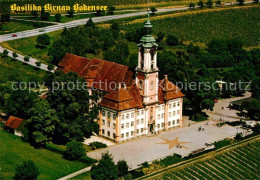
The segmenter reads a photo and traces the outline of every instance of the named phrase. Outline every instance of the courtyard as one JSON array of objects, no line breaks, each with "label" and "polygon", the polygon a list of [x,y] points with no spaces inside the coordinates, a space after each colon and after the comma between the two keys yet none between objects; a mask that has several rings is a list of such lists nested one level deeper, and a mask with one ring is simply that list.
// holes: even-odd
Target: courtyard
[{"label": "courtyard", "polygon": [[[115,162],[123,159],[127,161],[130,169],[135,169],[139,167],[139,165],[146,161],[149,162],[169,156],[175,154],[182,156],[186,156],[192,152],[199,149],[207,148],[206,143],[209,144],[222,140],[226,138],[233,137],[238,133],[246,134],[247,130],[242,129],[239,127],[235,127],[227,125],[224,125],[220,127],[216,126],[217,122],[213,121],[204,121],[180,128],[170,130],[166,132],[163,132],[157,135],[148,137],[143,137],[139,139],[134,140],[112,146],[106,148],[93,151],[87,153],[88,156],[92,158],[100,159],[102,153],[109,151],[113,156]],[[205,130],[199,130],[200,128]]]}]

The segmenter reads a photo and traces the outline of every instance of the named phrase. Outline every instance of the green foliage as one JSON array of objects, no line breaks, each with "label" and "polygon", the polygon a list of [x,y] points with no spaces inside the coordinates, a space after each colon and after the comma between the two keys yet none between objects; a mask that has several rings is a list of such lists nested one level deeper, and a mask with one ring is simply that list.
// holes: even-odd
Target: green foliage
[{"label": "green foliage", "polygon": [[151,7],[152,14],[154,15],[158,10],[157,11],[156,7]]},{"label": "green foliage", "polygon": [[99,161],[98,165],[93,165],[91,169],[91,178],[94,180],[101,180],[106,179],[110,180],[117,179],[118,177],[118,169],[114,162],[113,161],[112,155],[107,152],[107,153],[102,154],[102,158]]},{"label": "green foliage", "polygon": [[[56,109],[56,113],[60,120],[56,125],[55,132],[53,137],[54,142],[61,143],[63,144],[73,140],[79,141],[83,141],[85,137],[91,137],[92,133],[96,128],[96,124],[94,121],[97,115],[98,111],[97,105],[94,102],[92,108],[89,104],[90,100],[96,101],[96,95],[89,96],[89,93],[82,87],[86,83],[84,79],[79,77],[77,73],[70,72],[66,74],[62,71],[57,71],[54,73],[48,75],[45,79],[46,85],[50,92],[48,95],[47,99],[53,109]],[[74,88],[67,83],[71,84],[74,83]]]},{"label": "green foliage", "polygon": [[46,34],[41,34],[43,35],[39,35],[36,41],[37,45],[36,43],[36,47],[42,48],[46,48],[50,43],[50,37]]},{"label": "green foliage", "polygon": [[35,66],[40,67],[41,66],[41,62],[39,61],[38,61],[34,63],[37,65]]},{"label": "green foliage", "polygon": [[216,3],[216,6],[221,6],[221,0],[217,0],[215,3]]},{"label": "green foliage", "polygon": [[69,11],[66,13],[68,13],[68,17],[74,17],[75,12],[73,8],[71,7]]},{"label": "green foliage", "polygon": [[59,120],[55,113],[55,110],[51,108],[47,100],[43,99],[39,99],[39,100],[35,102],[33,106],[29,111],[30,118],[28,123],[26,126],[28,127],[28,131],[29,141],[33,146],[38,148],[41,147],[45,147],[47,142],[50,142],[54,133],[55,127],[55,123],[56,125]]},{"label": "green foliage", "polygon": [[27,160],[29,161],[25,161],[20,165],[16,167],[16,172],[14,178],[16,180],[36,180],[40,173],[34,162],[31,160]]},{"label": "green foliage", "polygon": [[114,15],[115,7],[113,6],[109,6],[108,9],[108,14],[113,15]]},{"label": "green foliage", "polygon": [[95,28],[95,25],[92,19],[93,18],[89,18],[89,19],[86,24],[86,27],[93,28]]},{"label": "green foliage", "polygon": [[54,16],[56,22],[60,22],[62,18],[62,17],[60,13],[55,14],[55,18]]},{"label": "green foliage", "polygon": [[202,9],[204,6],[204,2],[201,0],[196,4]]},{"label": "green foliage", "polygon": [[3,52],[2,57],[5,58],[8,56],[9,52],[6,48]]},{"label": "green foliage", "polygon": [[213,1],[212,0],[208,0],[206,3],[206,5],[208,8],[212,8],[213,4]]},{"label": "green foliage", "polygon": [[172,35],[169,35],[166,40],[166,43],[170,46],[175,46],[179,44],[179,42],[178,38]]},{"label": "green foliage", "polygon": [[190,9],[195,9],[195,3],[190,3],[189,6]]},{"label": "green foliage", "polygon": [[14,51],[12,55],[15,60],[18,56],[19,55],[15,52]]},{"label": "green foliage", "polygon": [[243,6],[245,1],[246,0],[237,0],[239,6]]},{"label": "green foliage", "polygon": [[2,23],[9,22],[10,22],[10,14],[4,13],[1,15],[1,21]]},{"label": "green foliage", "polygon": [[28,56],[24,56],[24,60],[25,62],[29,62],[30,61],[30,57]]},{"label": "green foliage", "polygon": [[254,126],[252,130],[253,130],[254,133],[259,134],[260,134],[260,124],[256,124],[256,126]]},{"label": "green foliage", "polygon": [[38,16],[38,12],[36,11],[31,11],[31,15],[35,18],[39,17]]},{"label": "green foliage", "polygon": [[49,72],[50,71],[54,70],[54,65],[50,64],[49,64],[47,68],[48,68]]},{"label": "green foliage", "polygon": [[63,155],[65,159],[72,160],[77,160],[81,158],[82,157],[86,156],[85,150],[82,143],[80,142],[75,141],[71,141],[66,144],[66,150]]},{"label": "green foliage", "polygon": [[121,177],[125,176],[129,173],[128,172],[129,167],[126,161],[124,160],[120,160],[120,162],[119,160],[117,164],[118,170],[118,176]]},{"label": "green foliage", "polygon": [[244,113],[243,113],[245,117],[247,117],[253,120],[258,120],[259,122],[260,118],[260,100],[258,99],[253,99],[253,100],[249,102],[250,101],[243,102],[241,106],[241,108]]},{"label": "green foliage", "polygon": [[50,15],[50,13],[45,11],[45,10],[46,9],[42,8],[41,14],[41,18],[40,16],[41,20],[45,21],[49,21]]},{"label": "green foliage", "polygon": [[228,145],[232,144],[232,140],[230,139],[225,139],[220,141],[214,142],[215,149],[219,149]]},{"label": "green foliage", "polygon": [[83,156],[78,159],[81,163],[82,162],[86,164],[91,164],[99,162],[98,161],[98,160],[90,158],[91,157],[85,156]]},{"label": "green foliage", "polygon": [[96,141],[89,144],[89,145],[91,148],[93,150],[102,148],[106,148],[108,146],[106,144],[99,142]]},{"label": "green foliage", "polygon": [[260,3],[259,2],[259,0],[254,0],[253,2],[256,4]]},{"label": "green foliage", "polygon": [[160,31],[157,35],[157,40],[156,38],[157,42],[161,42],[164,38],[165,37],[165,33],[164,33]]}]

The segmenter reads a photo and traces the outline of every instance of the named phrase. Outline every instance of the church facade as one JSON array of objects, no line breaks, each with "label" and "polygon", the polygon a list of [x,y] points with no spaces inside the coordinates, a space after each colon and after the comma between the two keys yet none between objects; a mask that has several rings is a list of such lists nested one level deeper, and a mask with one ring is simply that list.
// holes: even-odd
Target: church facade
[{"label": "church facade", "polygon": [[[159,70],[157,66],[157,46],[156,41],[152,35],[152,25],[150,22],[148,12],[148,19],[144,26],[146,33],[141,39],[138,45],[139,50],[138,61],[138,65],[133,73],[127,66],[99,59],[89,59],[67,53],[59,64],[59,69],[65,72],[73,71],[77,73],[87,81],[90,94],[94,91],[102,92],[103,95],[98,102],[101,108],[98,119],[100,130],[99,135],[119,143],[120,142],[143,136],[155,134],[168,129],[182,126],[182,119],[183,95],[179,88],[169,81],[166,74],[162,80],[159,80]],[[115,84],[116,88],[107,85]]]}]

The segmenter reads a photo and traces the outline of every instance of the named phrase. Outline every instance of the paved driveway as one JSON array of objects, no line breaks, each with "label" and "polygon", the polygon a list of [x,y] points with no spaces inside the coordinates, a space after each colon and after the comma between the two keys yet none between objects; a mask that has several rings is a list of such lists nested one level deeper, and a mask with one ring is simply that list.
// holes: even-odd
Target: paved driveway
[{"label": "paved driveway", "polygon": [[[120,144],[108,147],[108,148],[98,150],[86,153],[88,156],[93,158],[100,159],[102,153],[108,151],[112,154],[115,162],[119,160],[123,159],[127,161],[131,169],[134,169],[138,167],[138,165],[146,161],[149,162],[171,155],[175,153],[184,156],[190,153],[195,150],[206,147],[204,143],[212,143],[223,139],[228,137],[232,137],[241,132],[246,132],[243,129],[225,125],[221,127],[217,127],[214,121],[209,121],[209,125],[205,125],[207,122],[202,122],[193,124],[189,127],[185,127],[172,130],[167,132],[163,132],[158,135],[149,137],[145,137]],[[179,142],[190,142],[188,143],[178,143],[188,148],[176,148],[176,137]],[[198,131],[199,126],[204,127],[205,131]],[[168,140],[173,141],[168,144],[157,144],[160,143],[164,143]],[[169,144],[171,144],[175,147],[169,149]]]}]

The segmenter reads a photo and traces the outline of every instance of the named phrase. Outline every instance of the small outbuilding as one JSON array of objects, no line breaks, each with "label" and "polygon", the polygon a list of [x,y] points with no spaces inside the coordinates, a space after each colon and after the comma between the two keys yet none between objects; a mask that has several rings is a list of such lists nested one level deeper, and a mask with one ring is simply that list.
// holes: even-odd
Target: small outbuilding
[{"label": "small outbuilding", "polygon": [[6,122],[5,125],[5,129],[8,131],[13,133],[17,136],[22,136],[22,131],[24,127],[25,122],[26,121],[22,119],[17,117],[11,116],[10,116]]}]

